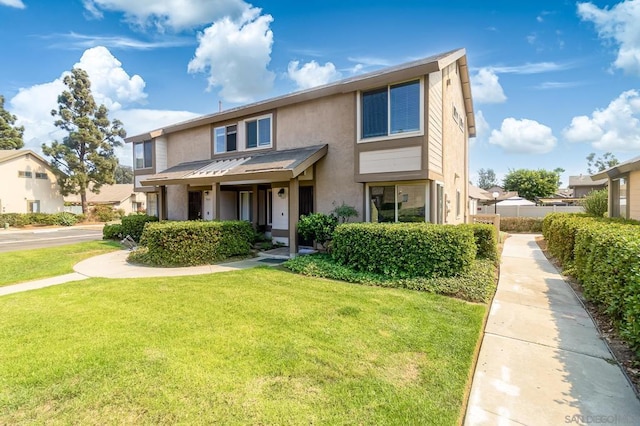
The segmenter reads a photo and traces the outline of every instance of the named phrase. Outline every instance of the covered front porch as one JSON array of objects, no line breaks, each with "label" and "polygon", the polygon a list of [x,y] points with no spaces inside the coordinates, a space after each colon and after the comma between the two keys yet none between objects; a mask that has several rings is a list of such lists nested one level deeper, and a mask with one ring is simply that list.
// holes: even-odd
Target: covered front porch
[{"label": "covered front porch", "polygon": [[315,164],[327,154],[327,144],[312,147],[239,156],[180,164],[147,178],[142,184],[156,187],[158,216],[162,220],[243,220],[251,222],[256,230],[289,247],[290,256],[297,254],[300,241],[297,235],[296,226],[300,215],[313,212],[315,203]]}]

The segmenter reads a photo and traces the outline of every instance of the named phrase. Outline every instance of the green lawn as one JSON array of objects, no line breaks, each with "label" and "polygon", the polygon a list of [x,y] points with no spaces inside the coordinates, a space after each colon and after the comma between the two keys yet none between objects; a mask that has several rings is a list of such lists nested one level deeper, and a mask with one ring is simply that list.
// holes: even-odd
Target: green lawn
[{"label": "green lawn", "polygon": [[73,265],[84,259],[111,251],[121,248],[117,242],[109,241],[91,241],[50,248],[37,249],[0,253],[0,286],[61,275],[73,272]]},{"label": "green lawn", "polygon": [[422,292],[363,286],[301,276],[267,267],[233,272],[198,276],[126,280],[94,279],[0,297],[0,423],[106,424],[456,424],[460,419],[486,306]]}]

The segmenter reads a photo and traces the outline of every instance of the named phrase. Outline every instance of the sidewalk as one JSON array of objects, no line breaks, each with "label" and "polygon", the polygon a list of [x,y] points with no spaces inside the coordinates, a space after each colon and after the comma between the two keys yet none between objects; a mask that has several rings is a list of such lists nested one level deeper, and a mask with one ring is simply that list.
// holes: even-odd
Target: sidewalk
[{"label": "sidewalk", "polygon": [[0,296],[81,280],[93,277],[104,278],[136,278],[196,275],[231,271],[261,266],[274,266],[284,261],[266,257],[258,257],[237,261],[218,264],[188,267],[166,268],[149,267],[138,265],[133,265],[126,262],[129,250],[120,250],[89,258],[74,265],[74,273],[22,283],[0,287]]},{"label": "sidewalk", "polygon": [[535,241],[535,235],[514,235],[506,240],[502,257],[498,289],[491,307],[473,381],[464,425],[506,425],[615,424],[640,424],[640,403],[629,383],[598,333],[591,319],[570,287],[545,257]]}]

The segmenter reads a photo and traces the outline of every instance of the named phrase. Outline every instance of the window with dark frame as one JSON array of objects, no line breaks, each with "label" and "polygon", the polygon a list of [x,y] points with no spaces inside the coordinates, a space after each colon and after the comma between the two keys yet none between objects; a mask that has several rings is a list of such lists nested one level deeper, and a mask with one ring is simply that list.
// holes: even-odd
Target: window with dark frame
[{"label": "window with dark frame", "polygon": [[216,154],[228,152],[232,152],[237,150],[237,125],[230,125],[214,128],[214,134],[215,142],[214,151]]},{"label": "window with dark frame", "polygon": [[153,167],[153,150],[152,141],[136,142],[135,144],[134,151],[135,160],[134,162],[136,170],[137,169],[149,168]]}]

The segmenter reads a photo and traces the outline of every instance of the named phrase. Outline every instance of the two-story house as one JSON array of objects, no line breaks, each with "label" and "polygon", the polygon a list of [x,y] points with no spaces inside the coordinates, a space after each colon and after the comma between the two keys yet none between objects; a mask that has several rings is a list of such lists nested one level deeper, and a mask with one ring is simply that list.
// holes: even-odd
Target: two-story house
[{"label": "two-story house", "polygon": [[386,222],[424,221],[455,224],[466,222],[468,214],[468,138],[475,136],[475,124],[466,55],[464,48],[412,62],[205,116],[127,138],[133,147],[136,191],[146,191],[148,212],[170,220],[205,219],[238,219],[251,221],[256,227],[289,246],[292,254],[297,253],[296,225],[300,215],[312,212],[328,212],[343,202],[356,207],[363,221]]}]

